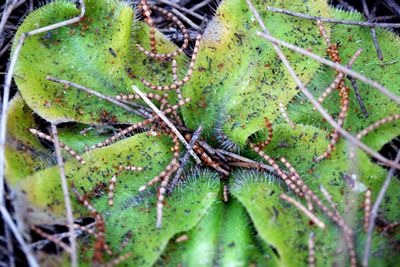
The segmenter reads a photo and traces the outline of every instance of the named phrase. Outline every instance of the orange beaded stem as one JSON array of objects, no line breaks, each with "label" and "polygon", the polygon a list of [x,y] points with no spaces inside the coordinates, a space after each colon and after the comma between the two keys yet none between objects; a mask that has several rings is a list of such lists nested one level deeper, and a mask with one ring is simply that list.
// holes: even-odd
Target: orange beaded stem
[{"label": "orange beaded stem", "polygon": [[149,32],[150,38],[150,44],[151,50],[153,53],[157,53],[156,48],[155,29],[155,26],[153,21],[151,17],[151,11],[150,7],[147,3],[147,0],[141,0],[140,2],[142,10],[143,10],[143,14],[145,18],[145,22],[150,26],[150,34]]},{"label": "orange beaded stem", "polygon": [[119,256],[116,258],[112,260],[104,265],[106,267],[112,267],[117,265],[124,261],[125,261],[131,257],[133,256],[132,252],[128,252],[124,254]]},{"label": "orange beaded stem", "polygon": [[[60,142],[59,143],[60,147],[62,148],[69,154],[82,164],[86,164],[86,162],[72,149],[66,145]],[[38,137],[54,143],[54,139],[50,136],[44,133],[39,131],[36,129],[30,128],[29,131],[34,135]]]},{"label": "orange beaded stem", "polygon": [[229,200],[228,195],[228,192],[229,190],[227,185],[224,185],[223,188],[223,200],[226,204]]},{"label": "orange beaded stem", "polygon": [[282,179],[292,191],[299,195],[302,194],[301,191],[301,189],[297,187],[295,183],[291,180],[287,174],[283,172],[281,168],[278,166],[276,162],[265,153],[256,145],[250,142],[249,143],[250,147],[266,161],[267,161]]},{"label": "orange beaded stem", "polygon": [[[327,88],[319,98],[318,101],[321,105],[325,99],[329,96],[334,89],[338,87],[340,82],[342,81],[344,77],[344,73],[340,72],[338,72],[334,80]],[[345,65],[349,68],[350,68],[354,65],[355,61],[360,55],[363,50],[364,49],[358,49],[356,52],[349,61],[347,65]],[[315,106],[313,109],[315,110]]]},{"label": "orange beaded stem", "polygon": [[117,176],[121,173],[119,172],[118,172],[114,174],[110,180],[109,183],[108,204],[111,206],[113,206],[113,199],[115,186],[117,181]]},{"label": "orange beaded stem", "polygon": [[171,170],[174,169],[175,165],[178,163],[177,158],[179,157],[179,153],[180,149],[178,138],[175,136],[173,136],[173,138],[174,146],[170,149],[174,152],[173,154],[173,158],[171,161],[161,173],[153,178],[152,180],[148,181],[145,185],[141,186],[138,190],[140,192],[145,191],[148,186],[152,186],[153,185],[159,181],[162,180],[171,172],[171,174],[172,174]]},{"label": "orange beaded stem", "polygon": [[163,203],[165,195],[167,184],[168,186],[169,179],[173,172],[174,172],[178,169],[180,165],[176,159],[174,159],[175,163],[171,166],[171,170],[168,170],[167,174],[163,179],[160,186],[158,195],[157,204],[157,215],[156,226],[158,229],[161,228],[162,222],[163,213],[163,209],[164,203]]},{"label": "orange beaded stem", "polygon": [[367,135],[370,132],[376,129],[382,125],[393,121],[395,120],[399,120],[400,118],[400,114],[395,114],[381,119],[368,126],[368,127],[359,132],[356,136],[356,138],[360,139]]},{"label": "orange beaded stem", "polygon": [[316,215],[311,212],[305,207],[300,203],[292,198],[291,198],[284,194],[281,194],[280,197],[283,200],[293,205],[306,215],[310,220],[314,222],[314,224],[321,228],[321,229],[325,229],[325,225],[322,221],[318,219]]},{"label": "orange beaded stem", "polygon": [[[314,162],[318,162],[322,160],[331,156],[331,154],[335,149],[335,147],[340,138],[339,134],[337,130],[334,130],[331,136],[331,139],[327,149],[322,155],[314,159]],[[346,97],[341,108],[338,119],[338,123],[341,127],[344,123],[344,121],[347,115],[347,113],[349,102],[348,98]]]},{"label": "orange beaded stem", "polygon": [[276,162],[267,155],[258,147],[254,143],[249,142],[250,147],[257,153],[267,161],[275,170],[288,186],[291,189],[296,193],[296,188],[301,191],[304,195],[308,195],[312,201],[314,201],[320,209],[340,227],[344,230],[345,233],[352,234],[351,230],[345,223],[343,219],[335,214],[330,210],[326,207],[316,194],[306,185],[302,179],[298,179],[295,175],[291,176],[291,179],[286,175],[276,163]]},{"label": "orange beaded stem", "polygon": [[160,53],[156,53],[155,51],[148,51],[141,46],[140,44],[136,44],[137,48],[142,52],[148,57],[160,60],[166,60],[171,59],[182,53],[184,49],[186,49],[189,43],[189,35],[187,30],[183,23],[176,16],[170,12],[160,7],[156,6],[152,6],[151,9],[161,13],[163,15],[169,20],[170,20],[176,24],[181,30],[183,34],[184,40],[182,45],[180,48],[173,52],[164,54]]},{"label": "orange beaded stem", "polygon": [[330,46],[331,44],[330,40],[326,32],[326,30],[324,26],[323,25],[322,21],[318,20],[317,21],[317,25],[318,25],[321,36],[323,37],[327,45]]},{"label": "orange beaded stem", "polygon": [[177,81],[170,85],[162,86],[155,85],[142,78],[141,81],[145,86],[153,90],[161,91],[174,90],[178,89],[189,81],[193,72],[195,63],[196,61],[199,50],[201,35],[199,34],[196,39],[196,41],[191,60],[186,76],[181,80]]},{"label": "orange beaded stem", "polygon": [[98,263],[102,262],[103,260],[103,251],[105,248],[105,235],[104,237],[105,229],[105,223],[101,214],[97,212],[97,211],[94,207],[89,201],[88,199],[81,195],[73,183],[72,182],[71,187],[72,191],[76,196],[79,202],[86,207],[94,218],[95,218],[97,231],[96,241],[94,247],[94,251],[93,260]]},{"label": "orange beaded stem", "polygon": [[370,219],[371,211],[371,190],[369,189],[368,188],[365,194],[364,209],[364,231],[367,232],[368,232],[369,223]]},{"label": "orange beaded stem", "polygon": [[269,121],[267,117],[264,117],[264,124],[268,131],[268,135],[267,140],[260,142],[257,145],[259,148],[263,150],[265,147],[269,145],[272,140],[273,136],[273,130],[271,122]]},{"label": "orange beaded stem", "polygon": [[[154,116],[141,122],[137,123],[134,124],[123,130],[119,133],[95,145],[90,148],[90,149],[94,149],[103,147],[108,145],[116,141],[120,138],[134,131],[147,125],[152,123],[158,119],[159,119],[159,115],[154,115]],[[163,111],[164,114],[168,114],[172,112],[185,104],[191,100],[190,98],[186,98],[186,99],[180,101],[175,105],[170,107]]]},{"label": "orange beaded stem", "polygon": [[[82,230],[80,231],[86,232],[90,235],[92,235],[97,238],[98,238],[98,234],[92,229],[87,227],[88,226],[83,226],[78,224],[74,224],[74,228],[77,229]],[[104,243],[104,249],[109,256],[113,256],[114,254],[114,253],[108,245],[107,243]]]}]

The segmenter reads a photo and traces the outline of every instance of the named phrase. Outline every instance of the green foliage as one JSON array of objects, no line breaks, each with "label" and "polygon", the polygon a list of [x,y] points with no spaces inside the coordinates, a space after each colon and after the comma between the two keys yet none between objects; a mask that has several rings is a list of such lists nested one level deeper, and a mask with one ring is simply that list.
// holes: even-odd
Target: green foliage
[{"label": "green foliage", "polygon": [[[330,159],[310,167],[310,163],[315,155],[320,155],[326,148],[328,143],[325,139],[327,132],[312,126],[305,126],[298,124],[296,128],[292,130],[287,124],[281,124],[274,128],[275,137],[266,150],[268,155],[278,159],[283,156],[293,165],[307,185],[323,199],[319,189],[321,184],[328,190],[341,213],[354,214],[355,217],[345,216],[345,220],[354,228],[357,235],[358,252],[362,254],[364,247],[365,234],[362,229],[362,222],[364,215],[362,207],[364,200],[364,195],[367,188],[372,190],[374,199],[381,186],[387,171],[372,163],[363,152],[358,151],[356,161],[349,159],[347,144],[342,140]],[[279,254],[279,266],[306,266],[308,236],[311,231],[315,231],[317,246],[317,262],[323,266],[330,266],[335,263],[341,265],[342,257],[335,258],[331,256],[341,243],[341,235],[336,226],[324,217],[323,221],[327,224],[327,229],[323,231],[314,226],[310,226],[306,217],[296,209],[292,209],[286,202],[280,200],[279,196],[282,192],[288,194],[286,185],[272,176],[257,172],[247,172],[241,171],[233,175],[232,193],[247,209],[258,233],[265,242],[273,246]],[[373,250],[382,252],[389,267],[391,262],[397,262],[399,257],[394,257],[391,252],[396,250],[390,240],[375,233],[373,240]],[[396,217],[398,210],[393,206],[400,200],[398,194],[387,192],[388,202],[383,204],[384,218]],[[357,176],[353,186],[346,181],[346,175],[351,176],[354,172]],[[393,180],[392,190],[400,185],[398,180]],[[361,167],[358,169],[354,169],[356,165]],[[380,264],[380,259],[374,264]],[[372,261],[370,266],[375,266]]]},{"label": "green foliage", "polygon": [[[155,229],[155,205],[156,200],[154,191],[138,192],[138,188],[160,172],[169,160],[168,154],[170,145],[168,140],[148,136],[145,132],[119,142],[115,145],[84,154],[83,158],[87,161],[87,165],[82,166],[74,160],[66,162],[65,168],[67,179],[74,182],[82,192],[89,192],[102,182],[107,182],[116,171],[116,167],[120,164],[140,166],[150,166],[142,172],[131,172],[127,171],[118,176],[118,181],[116,187],[116,194],[113,207],[109,207],[106,196],[92,201],[98,211],[104,214],[107,228],[106,236],[113,237],[109,239],[113,248],[118,248],[125,233],[130,229],[134,237],[127,247],[135,256],[134,263],[144,266],[149,266],[158,258],[169,239],[178,232],[187,230],[194,226],[212,203],[217,195],[219,186],[211,173],[199,173],[195,179],[189,179],[168,201],[168,206],[164,210],[164,224],[161,230]],[[26,193],[20,199],[26,200],[20,204],[21,208],[20,212],[33,223],[55,223],[64,221],[65,210],[57,165],[51,168],[38,172],[34,175],[26,178],[19,186],[21,191]],[[76,217],[86,216],[88,212],[85,208],[75,205]],[[160,158],[155,164],[151,164],[156,158]]]},{"label": "green foliage", "polygon": [[233,199],[227,204],[220,201],[214,203],[207,213],[196,226],[186,234],[189,241],[178,243],[171,242],[165,252],[165,256],[159,261],[159,266],[175,266],[178,264],[185,266],[248,266],[256,263],[262,266],[273,262],[270,252],[266,252],[261,246],[260,242],[253,237],[253,230],[245,210],[236,199]]},{"label": "green foliage", "polygon": [[[265,115],[272,123],[279,115],[279,102],[286,106],[297,93],[295,82],[291,78],[280,61],[271,45],[255,35],[256,31],[261,30],[244,0],[227,0],[222,2],[215,16],[206,29],[201,45],[200,52],[192,79],[183,89],[184,95],[192,97],[193,101],[183,108],[183,115],[188,126],[195,128],[201,123],[209,133],[216,127],[221,128],[233,142],[243,146],[250,135],[264,128],[264,119]],[[311,49],[315,52],[322,53],[325,49],[317,28],[313,22],[293,18],[277,14],[267,14],[264,5],[280,6],[300,12],[308,12],[308,14],[329,16],[327,1],[254,1],[272,35],[285,40]],[[312,61],[293,52],[285,50],[296,71],[305,82],[309,81],[317,70],[320,63]]]},{"label": "green foliage", "polygon": [[[48,121],[55,122],[76,121],[89,124],[138,122],[139,118],[112,104],[89,95],[74,88],[66,88],[62,85],[45,80],[48,75],[78,83],[104,94],[113,96],[122,93],[131,93],[130,87],[134,84],[142,88],[140,77],[162,81],[166,83],[170,82],[170,71],[166,64],[159,64],[146,58],[136,47],[138,40],[147,40],[148,28],[143,24],[135,21],[132,8],[122,1],[104,0],[105,1],[87,0],[85,17],[81,22],[28,38],[24,45],[16,67],[15,80],[24,99],[33,110]],[[22,33],[71,18],[79,14],[79,10],[70,1],[60,0],[45,6],[31,13],[26,19],[17,32],[17,38]],[[162,52],[175,50],[176,47],[159,34],[157,34],[158,49]],[[115,58],[110,52],[110,48],[117,54]]]},{"label": "green foliage", "polygon": [[[341,254],[334,256],[338,248],[343,246],[341,233],[335,225],[323,218],[327,230],[321,230],[311,224],[305,216],[285,202],[279,199],[279,195],[286,191],[285,187],[273,177],[257,172],[241,172],[236,174],[236,179],[232,188],[232,192],[246,208],[260,237],[277,251],[274,255],[278,266],[307,266],[308,249],[307,245],[309,234],[314,231],[316,243],[316,259],[318,264],[322,266],[346,266],[347,258]],[[364,216],[362,208],[364,192],[353,192],[345,198],[356,203],[346,203],[343,196],[336,201],[340,212],[346,211],[346,214],[353,214],[357,218],[345,217],[348,222],[353,223],[352,227],[356,227],[356,239],[357,251],[361,256],[364,249],[366,234],[361,228],[361,222]],[[399,260],[399,256],[391,239],[377,233],[373,234],[372,253],[380,254],[380,257],[371,257],[370,266],[395,266]],[[385,213],[398,214],[397,208],[390,209],[385,204]],[[376,183],[373,190],[379,189],[381,184]],[[389,200],[398,203],[399,199],[396,197]],[[396,180],[393,187],[398,187],[400,183]]]},{"label": "green foliage", "polygon": [[44,148],[38,139],[28,133],[27,128],[37,128],[32,111],[25,103],[23,99],[18,95],[10,102],[8,122],[7,127],[8,131],[6,147],[6,170],[5,174],[8,182],[12,185],[21,179],[22,179],[52,164],[49,160],[51,156],[48,150]]},{"label": "green foliage", "polygon": [[[395,94],[400,95],[400,89],[398,85],[400,82],[399,70],[400,44],[400,38],[392,32],[382,29],[376,29],[381,49],[385,59],[381,62],[376,55],[375,48],[371,39],[370,30],[366,27],[360,27],[341,25],[336,25],[332,31],[331,41],[340,43],[339,48],[339,52],[345,65],[359,47],[364,50],[356,61],[352,69],[371,79],[379,82]],[[354,92],[348,80],[346,84],[351,88],[349,114],[344,126],[352,132],[356,133],[376,121],[393,114],[399,114],[400,110],[399,106],[377,90],[358,81],[360,93],[369,114],[368,118],[365,118],[358,103]],[[305,100],[303,96],[299,96],[294,103],[289,105],[289,115],[292,119],[301,123],[314,125],[320,127],[327,127],[328,125],[322,122],[322,117],[316,112],[312,112],[313,107]],[[374,149],[378,150],[386,143],[400,134],[399,129],[400,125],[398,121],[384,125],[361,140]],[[332,81],[334,76],[334,71],[329,68],[324,68],[318,72],[310,83],[308,87],[314,95],[319,97]],[[331,114],[339,114],[339,99],[338,94],[335,90],[324,102],[323,105]],[[337,19],[358,20],[362,20],[362,15],[358,13],[352,13],[331,9],[332,17]]]},{"label": "green foliage", "polygon": [[[104,101],[77,90],[47,81],[45,76],[49,75],[84,85],[104,94],[114,96],[120,93],[131,93],[130,86],[135,85],[146,92],[139,79],[143,77],[157,84],[171,84],[170,63],[150,60],[135,48],[137,43],[147,46],[149,32],[145,25],[134,20],[134,12],[126,2],[109,0],[86,0],[86,17],[79,23],[29,38],[23,47],[14,76],[20,93],[11,103],[8,127],[6,174],[8,182],[17,193],[17,213],[29,224],[45,224],[65,223],[65,209],[58,171],[52,150],[28,132],[27,128],[43,128],[33,113],[50,122],[74,122],[59,127],[60,140],[79,153],[88,164],[82,165],[64,152],[66,174],[69,183],[73,182],[82,193],[90,192],[100,185],[106,185],[91,201],[106,220],[106,239],[116,251],[127,231],[132,231],[133,237],[123,252],[133,252],[126,264],[137,266],[175,266],[179,264],[186,266],[307,266],[307,242],[310,231],[315,231],[317,264],[322,266],[345,265],[345,256],[335,254],[338,247],[344,247],[339,229],[317,210],[317,214],[328,226],[324,232],[310,224],[305,216],[278,197],[282,193],[291,194],[283,183],[272,175],[256,171],[233,170],[229,178],[231,199],[226,203],[216,199],[221,198],[219,176],[211,171],[184,171],[184,180],[165,202],[162,229],[155,229],[157,192],[155,188],[139,193],[138,188],[160,173],[172,158],[170,137],[164,135],[157,137],[142,133],[121,140],[107,147],[86,152],[86,148],[114,134],[116,128],[98,125],[104,123],[132,123],[142,119]],[[346,221],[354,231],[357,253],[361,255],[366,236],[362,229],[363,211],[362,206],[365,189],[370,188],[375,199],[387,171],[373,163],[367,155],[355,148],[355,158],[348,157],[353,146],[342,139],[329,160],[314,164],[312,160],[327,149],[328,126],[298,92],[295,85],[269,43],[254,35],[260,28],[243,0],[224,0],[205,31],[192,79],[182,88],[184,96],[193,99],[182,111],[185,125],[192,128],[204,125],[206,141],[214,144],[219,137],[213,132],[219,128],[237,145],[243,148],[240,154],[256,160],[262,160],[245,146],[248,139],[266,140],[264,117],[274,123],[274,137],[264,152],[278,160],[284,156],[296,169],[307,185],[320,197],[320,184],[329,191]],[[361,45],[364,50],[353,69],[379,82],[399,95],[398,37],[385,30],[377,29],[385,59],[383,63],[377,60],[368,28],[334,25],[331,40],[341,42],[339,48],[344,64]],[[326,1],[254,1],[273,36],[309,49],[318,54],[325,55],[325,45],[314,22],[267,12],[263,6],[268,5],[320,16],[360,20],[362,15],[342,12],[329,8]],[[367,119],[362,116],[353,92],[346,127],[355,133],[377,120],[399,111],[399,106],[371,88],[359,83],[361,94],[370,114]],[[334,72],[305,57],[283,49],[302,80],[318,97],[334,77]],[[20,27],[16,35],[75,16],[80,12],[70,1],[58,0],[31,13]],[[371,266],[393,266],[400,260],[395,241],[400,233],[390,236],[374,233],[372,247]],[[398,221],[398,207],[400,203],[399,181],[394,179],[380,210],[383,220]],[[383,126],[362,140],[378,151],[387,142],[400,134],[398,122]],[[132,165],[145,167],[142,172],[123,171],[117,178],[113,207],[107,201],[107,184],[119,165]],[[280,118],[279,102],[288,107],[290,117],[298,125],[293,129]],[[157,32],[158,52],[173,51],[176,47]],[[80,240],[82,264],[90,264],[93,248],[86,249],[86,240]],[[339,98],[334,94],[323,103],[330,113],[338,113]],[[88,210],[74,201],[75,218],[89,216]],[[173,240],[186,233],[189,241],[177,243]],[[183,66],[187,57],[181,56],[177,65]],[[109,52],[110,48],[116,53],[116,58]],[[174,102],[175,94],[169,97]]]}]

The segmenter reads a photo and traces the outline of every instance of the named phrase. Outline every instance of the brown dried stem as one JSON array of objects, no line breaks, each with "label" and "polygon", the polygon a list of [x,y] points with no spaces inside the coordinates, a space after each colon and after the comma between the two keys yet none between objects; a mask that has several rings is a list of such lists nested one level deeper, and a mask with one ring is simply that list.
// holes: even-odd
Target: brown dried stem
[{"label": "brown dried stem", "polygon": [[[71,256],[71,265],[76,267],[79,265],[78,260],[77,250],[76,239],[74,228],[74,222],[72,206],[68,186],[64,166],[64,161],[61,154],[60,144],[58,136],[57,127],[53,124],[51,124],[52,133],[57,160],[57,162],[59,169],[62,189],[63,191],[64,201],[66,208],[67,221],[68,221],[70,247],[69,252]],[[66,152],[68,147],[64,145],[64,150],[65,148]],[[74,157],[79,160],[80,158]],[[83,160],[79,162],[82,163]]]},{"label": "brown dried stem", "polygon": [[266,9],[271,12],[280,13],[305,19],[309,20],[320,21],[329,23],[340,24],[359,26],[363,26],[372,28],[377,27],[400,28],[400,24],[398,23],[389,23],[367,22],[361,21],[341,20],[321,17],[308,15],[303,13],[295,12],[288,10],[273,7],[267,6]]},{"label": "brown dried stem", "polygon": [[[367,233],[367,239],[365,245],[364,254],[362,262],[362,266],[367,267],[368,265],[369,258],[372,239],[372,233],[375,227],[375,221],[377,217],[379,208],[387,189],[389,186],[392,178],[395,172],[395,168],[391,167],[385,180],[381,188],[372,208],[370,217],[369,218],[369,225]],[[400,151],[398,151],[397,155],[394,162],[396,163],[396,164],[400,162]]]},{"label": "brown dried stem", "polygon": [[198,164],[202,163],[201,162],[201,161],[197,156],[193,150],[182,135],[176,128],[172,122],[164,115],[164,113],[159,110],[147,97],[144,93],[139,90],[136,86],[132,86],[132,88],[146,103],[157,115],[158,117],[162,119],[165,123],[171,130],[179,139],[189,152],[196,162]]}]

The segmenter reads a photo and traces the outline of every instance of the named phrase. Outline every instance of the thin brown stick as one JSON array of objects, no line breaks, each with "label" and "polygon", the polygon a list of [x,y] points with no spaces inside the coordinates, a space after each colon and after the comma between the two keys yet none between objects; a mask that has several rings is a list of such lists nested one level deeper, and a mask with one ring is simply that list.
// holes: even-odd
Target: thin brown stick
[{"label": "thin brown stick", "polygon": [[[45,246],[51,242],[51,241],[47,240],[41,240],[30,244],[30,247],[40,250],[41,249]],[[61,240],[67,237],[69,237],[70,234],[69,231],[67,232],[60,233],[58,234],[54,234],[53,237],[58,239]],[[76,236],[78,236],[82,234],[85,230],[82,230],[76,226],[80,226],[79,227],[82,225],[74,224],[75,232]],[[85,226],[86,228],[90,228],[95,226],[95,223],[91,223],[91,224]]]},{"label": "thin brown stick", "polygon": [[[70,248],[69,252],[71,257],[71,266],[79,266],[77,252],[76,238],[74,228],[74,222],[72,206],[68,186],[64,166],[64,161],[61,154],[61,146],[59,141],[57,128],[55,124],[51,124],[52,133],[57,160],[58,167],[59,169],[62,189],[63,191],[64,201],[66,208],[66,212],[68,225],[70,236],[69,235]],[[64,148],[67,152],[67,146],[64,146]]]},{"label": "thin brown stick", "polygon": [[181,12],[180,11],[176,9],[171,9],[172,13],[173,13],[179,17],[184,21],[191,27],[197,31],[200,31],[200,27],[191,20]]},{"label": "thin brown stick", "polygon": [[400,222],[398,221],[391,223],[383,228],[382,231],[382,233],[386,232],[399,226],[400,226]]},{"label": "thin brown stick", "polygon": [[307,55],[341,71],[365,82],[368,81],[368,84],[374,84],[376,88],[389,97],[399,103],[400,103],[400,99],[398,96],[394,95],[385,88],[373,81],[368,79],[361,75],[345,68],[341,65],[322,58],[305,50],[282,41],[273,37],[267,31],[267,34],[259,32],[256,34],[272,42],[274,47],[282,61],[299,88],[328,123],[333,127],[343,136],[356,146],[385,165],[390,167],[394,166],[395,168],[400,169],[400,165],[397,163],[384,157],[363,143],[361,142],[350,133],[341,127],[326,111],[318,102],[301,81],[280,49],[277,45],[278,44],[282,45],[300,53]]},{"label": "thin brown stick", "polygon": [[56,245],[60,247],[65,251],[71,254],[72,253],[72,249],[66,244],[59,239],[54,237],[54,236],[45,232],[39,228],[33,225],[32,224],[31,228],[33,231],[42,237],[48,240]]},{"label": "thin brown stick", "polygon": [[27,0],[23,0],[17,1],[13,0],[8,3],[5,3],[5,5],[4,9],[0,23],[0,48],[3,44],[4,39],[2,38],[4,29],[10,15],[11,15],[12,11],[19,7],[22,4]]},{"label": "thin brown stick", "polygon": [[[190,153],[189,154],[189,150],[187,150],[182,158],[181,157],[179,169],[176,172],[176,173],[169,186],[167,189],[167,193],[169,196],[177,184],[188,161]],[[196,130],[192,136],[191,140],[189,142],[189,146],[192,147],[198,139],[202,133],[203,127],[200,125],[197,130]]]},{"label": "thin brown stick", "polygon": [[[117,134],[97,144],[92,146],[90,149],[92,150],[98,148],[100,148],[108,145],[116,141],[120,138],[138,129],[146,126],[147,125],[152,123],[158,119],[159,119],[158,115],[157,114],[152,117],[141,122],[137,123],[134,124],[123,130]],[[163,114],[167,114],[172,112],[185,104],[191,100],[190,98],[185,98],[187,99],[181,100],[175,105],[170,107],[163,111]]]},{"label": "thin brown stick", "polygon": [[280,13],[305,19],[309,20],[320,21],[329,23],[340,24],[359,26],[363,26],[372,28],[373,27],[381,27],[396,28],[400,28],[400,23],[388,23],[368,22],[360,21],[342,20],[326,18],[315,16],[308,15],[303,13],[295,12],[288,10],[273,7],[267,6],[266,9],[271,12]]},{"label": "thin brown stick", "polygon": [[30,248],[26,243],[18,229],[8,211],[4,205],[0,205],[0,212],[4,221],[9,227],[20,246],[23,252],[27,259],[28,263],[30,267],[39,267],[39,265],[32,252]]},{"label": "thin brown stick", "polygon": [[306,215],[310,220],[314,222],[314,224],[321,228],[321,229],[325,229],[325,224],[320,220],[312,213],[305,207],[300,203],[292,198],[291,198],[284,194],[281,194],[280,197],[283,200],[293,205]]},{"label": "thin brown stick", "polygon": [[63,84],[67,86],[71,86],[77,89],[84,91],[101,99],[105,100],[122,108],[126,110],[127,111],[140,116],[143,116],[143,112],[139,110],[135,110],[130,107],[127,105],[109,96],[104,95],[94,90],[79,84],[73,83],[73,82],[60,79],[51,76],[47,76],[46,78],[47,80]]},{"label": "thin brown stick", "polygon": [[271,34],[267,34],[260,32],[255,33],[261,37],[277,45],[281,45],[289,49],[306,56],[311,58],[321,63],[355,78],[375,88],[400,105],[400,97],[394,94],[388,89],[377,82],[370,79],[340,64],[326,59],[308,51],[307,50],[286,42],[275,38],[270,35]]},{"label": "thin brown stick", "polygon": [[203,16],[200,15],[195,12],[188,9],[173,2],[166,0],[158,0],[158,2],[165,4],[166,4],[190,15],[200,20],[203,20]]},{"label": "thin brown stick", "polygon": [[[370,27],[371,36],[373,41],[374,46],[379,60],[383,60],[383,56],[377,37],[375,27]],[[376,8],[380,1],[379,0],[375,1],[375,5],[372,12],[371,13],[369,12],[367,4],[365,0],[361,0],[363,6],[363,10],[367,19],[368,19],[368,22],[373,22],[373,18],[375,15]]]},{"label": "thin brown stick", "polygon": [[[365,246],[363,259],[362,262],[362,266],[367,267],[368,265],[369,258],[372,239],[372,233],[374,229],[375,225],[375,221],[378,214],[378,211],[387,189],[389,186],[392,178],[395,172],[395,168],[391,167],[385,180],[381,188],[372,208],[370,217],[369,218],[369,225],[367,233],[367,238]],[[399,164],[400,158],[400,151],[398,151],[397,155],[394,162]]]},{"label": "thin brown stick", "polygon": [[3,224],[4,230],[4,236],[6,240],[8,260],[8,267],[15,267],[15,259],[14,246],[11,232],[7,224]]},{"label": "thin brown stick", "polygon": [[165,123],[179,139],[189,152],[196,162],[198,164],[202,163],[201,162],[201,161],[190,146],[182,135],[171,122],[154,104],[150,101],[144,93],[139,90],[136,86],[132,86],[132,88],[135,92],[137,94],[143,99],[146,103],[158,116],[158,117],[162,119]]},{"label": "thin brown stick", "polygon": [[44,27],[36,29],[32,31],[26,33],[22,33],[18,41],[13,54],[11,60],[7,73],[3,89],[3,100],[1,117],[0,134],[0,207],[4,206],[4,179],[5,157],[6,133],[7,125],[8,105],[10,94],[10,89],[11,83],[16,65],[16,63],[23,45],[26,38],[35,35],[52,30],[78,22],[84,17],[85,11],[85,4],[83,0],[79,0],[81,10],[80,14],[76,17],[57,23]]},{"label": "thin brown stick", "polygon": [[356,81],[353,77],[347,76],[354,90],[356,97],[358,103],[360,107],[362,112],[363,112],[365,118],[368,118],[369,116],[369,114],[362,99],[357,82]]}]

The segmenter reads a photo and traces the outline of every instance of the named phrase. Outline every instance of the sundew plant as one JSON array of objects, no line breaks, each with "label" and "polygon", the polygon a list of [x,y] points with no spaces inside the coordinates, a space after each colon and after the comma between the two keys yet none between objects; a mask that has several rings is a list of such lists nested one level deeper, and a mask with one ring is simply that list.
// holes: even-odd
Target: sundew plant
[{"label": "sundew plant", "polygon": [[[400,133],[400,39],[392,29],[400,28],[400,24],[381,22],[361,13],[336,9],[323,0],[222,0],[212,17],[194,32],[189,30],[174,6],[143,0],[136,2],[112,0],[54,0],[29,13],[17,30],[13,43],[5,82],[0,140],[1,213],[6,227],[31,266],[396,266],[400,260],[399,204],[400,196],[398,137]],[[177,44],[169,40],[156,25],[160,17],[174,25],[182,38]],[[18,91],[10,100],[10,86],[13,79]]]}]

